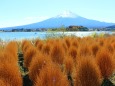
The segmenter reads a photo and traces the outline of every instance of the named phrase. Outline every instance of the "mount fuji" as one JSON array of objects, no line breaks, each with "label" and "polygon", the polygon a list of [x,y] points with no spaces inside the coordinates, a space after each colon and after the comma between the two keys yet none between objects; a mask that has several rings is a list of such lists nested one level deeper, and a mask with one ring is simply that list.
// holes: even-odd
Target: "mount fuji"
[{"label": "mount fuji", "polygon": [[45,20],[40,22],[30,24],[26,25],[18,26],[14,27],[4,28],[5,29],[18,29],[22,28],[26,29],[30,28],[28,29],[44,28],[57,28],[62,26],[63,24],[66,28],[67,27],[71,25],[84,26],[90,28],[104,28],[105,27],[114,25],[115,23],[100,22],[100,21],[89,19],[82,17],[73,13],[69,11],[64,11],[64,12],[56,16]]}]

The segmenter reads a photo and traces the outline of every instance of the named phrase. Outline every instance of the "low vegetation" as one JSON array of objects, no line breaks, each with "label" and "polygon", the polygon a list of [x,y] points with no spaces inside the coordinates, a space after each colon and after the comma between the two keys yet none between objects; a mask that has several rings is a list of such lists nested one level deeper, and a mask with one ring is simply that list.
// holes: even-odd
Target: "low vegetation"
[{"label": "low vegetation", "polygon": [[23,40],[22,42],[18,42],[12,41],[8,43],[1,47],[0,48],[0,86],[115,86],[115,38],[114,36],[104,37],[84,37],[82,38],[71,36],[72,37],[66,36],[58,38],[50,38],[45,40],[37,39],[33,41],[27,40]]}]

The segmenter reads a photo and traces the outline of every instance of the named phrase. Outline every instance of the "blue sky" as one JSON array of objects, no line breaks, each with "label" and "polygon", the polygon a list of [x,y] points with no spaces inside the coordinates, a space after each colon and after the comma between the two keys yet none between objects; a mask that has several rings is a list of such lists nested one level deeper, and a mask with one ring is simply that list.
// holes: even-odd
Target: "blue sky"
[{"label": "blue sky", "polygon": [[61,13],[66,10],[68,10],[81,16],[90,19],[98,20],[100,21],[111,22],[115,23],[115,0],[0,0],[0,28],[3,27],[7,27],[21,25],[27,24],[35,22],[38,22],[47,19],[51,17],[53,17]]}]

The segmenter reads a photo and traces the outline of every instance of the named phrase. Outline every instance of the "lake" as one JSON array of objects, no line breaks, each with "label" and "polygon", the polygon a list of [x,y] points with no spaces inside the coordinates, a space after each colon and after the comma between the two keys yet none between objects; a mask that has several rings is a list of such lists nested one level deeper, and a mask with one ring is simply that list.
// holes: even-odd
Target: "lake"
[{"label": "lake", "polygon": [[91,35],[96,33],[97,34],[102,34],[100,33],[104,34],[107,33],[108,34],[112,34],[112,32],[108,31],[90,31],[86,32],[63,32],[65,33],[61,32],[0,32],[0,39],[4,41],[16,40],[29,39],[33,39],[37,38],[44,39],[49,36],[56,35],[56,36],[59,35],[63,34],[66,35],[74,35],[80,37],[90,36]]}]

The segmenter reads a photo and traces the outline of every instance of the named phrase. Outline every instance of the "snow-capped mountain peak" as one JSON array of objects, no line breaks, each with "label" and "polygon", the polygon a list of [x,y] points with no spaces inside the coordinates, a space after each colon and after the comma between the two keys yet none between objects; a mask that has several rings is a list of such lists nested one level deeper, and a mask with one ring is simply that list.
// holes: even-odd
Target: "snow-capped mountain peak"
[{"label": "snow-capped mountain peak", "polygon": [[56,18],[62,17],[63,18],[69,17],[70,18],[75,18],[79,16],[77,15],[76,14],[71,12],[72,11],[65,11],[55,17]]}]

